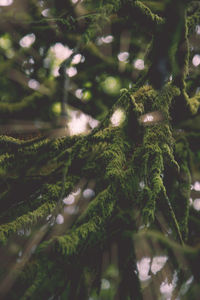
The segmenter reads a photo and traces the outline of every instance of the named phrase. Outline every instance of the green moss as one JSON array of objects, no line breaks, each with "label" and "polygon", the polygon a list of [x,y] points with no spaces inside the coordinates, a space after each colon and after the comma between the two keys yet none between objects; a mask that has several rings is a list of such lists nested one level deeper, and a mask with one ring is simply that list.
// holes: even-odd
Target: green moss
[{"label": "green moss", "polygon": [[[63,66],[79,51],[86,59],[84,64],[77,65],[78,74],[72,80],[69,104],[102,120],[99,125],[87,135],[83,134],[75,137],[49,138],[40,138],[23,141],[5,136],[0,136],[1,217],[0,240],[2,244],[6,244],[9,238],[20,230],[42,223],[47,229],[35,252],[30,256],[24,269],[15,273],[13,278],[17,280],[8,296],[12,299],[47,299],[51,298],[76,299],[87,299],[92,295],[87,295],[84,287],[85,271],[91,275],[87,282],[94,290],[100,289],[101,270],[108,251],[116,246],[119,260],[119,287],[118,292],[120,299],[141,299],[136,263],[139,258],[135,256],[132,238],[137,238],[136,232],[141,223],[157,229],[172,229],[170,240],[163,236],[146,230],[146,238],[163,246],[176,270],[180,267],[175,262],[175,256],[185,255],[194,271],[194,261],[199,259],[199,249],[179,245],[171,240],[177,238],[182,245],[187,238],[189,213],[191,144],[197,153],[198,147],[193,144],[199,141],[199,135],[191,137],[184,131],[174,133],[172,127],[181,114],[179,108],[185,107],[183,119],[199,111],[199,94],[189,99],[190,91],[186,90],[186,81],[188,70],[188,37],[199,19],[199,10],[186,20],[186,6],[192,1],[165,1],[159,17],[148,8],[156,6],[148,1],[112,0],[93,1],[89,0],[77,5],[71,4],[66,15],[59,4],[50,10],[52,18],[41,18],[37,9],[37,20],[33,22],[33,30],[38,29],[37,23],[44,23],[50,31],[49,20],[53,28],[61,25],[61,31],[67,27],[66,40],[75,51],[68,61],[64,61]],[[63,92],[60,85],[66,77],[61,74],[56,79],[59,89],[57,94],[53,96],[51,88],[45,95],[36,91],[16,102],[9,98],[8,90],[3,96],[0,106],[0,115],[4,123],[9,119],[24,117],[31,120],[40,115],[46,120],[52,119],[52,108],[57,115],[60,110],[53,105],[55,99],[63,99]],[[104,91],[117,96],[119,92],[119,82],[113,81],[118,75],[128,87],[132,70],[131,63],[124,64],[124,72],[116,75],[122,64],[116,58],[104,55],[104,49],[109,49],[111,45],[98,46],[94,40],[104,34],[110,34],[110,28],[114,37],[112,47],[114,56],[120,45],[130,50],[130,61],[140,56],[140,44],[142,53],[146,51],[143,41],[152,41],[144,70],[132,89],[122,89],[118,99],[107,97],[101,101],[102,87],[98,86],[100,74],[103,70],[108,78],[104,83]],[[63,198],[80,185],[81,190],[76,199],[80,215],[70,217],[70,227],[61,226],[50,227],[46,217],[51,214],[51,221],[55,219],[58,213],[62,213],[63,205]],[[34,75],[39,80],[48,74],[48,68],[37,68],[51,45],[51,41],[40,43],[38,32],[34,49],[42,50],[34,65]],[[74,97],[73,94],[77,87],[91,89],[91,96],[87,105]],[[92,187],[95,183],[95,197],[85,202],[83,190]],[[112,122],[113,113],[123,111],[123,118],[119,124]],[[10,73],[14,61],[1,65],[1,71]],[[151,122],[144,119],[150,114],[159,117]],[[198,215],[191,221],[197,226]],[[123,17],[123,24],[119,25],[118,17]],[[172,83],[166,82],[171,74],[173,79]],[[27,93],[27,89],[22,89],[18,93]],[[62,37],[56,28],[56,37]],[[23,52],[25,56],[31,54],[24,49]],[[150,249],[153,258],[155,254],[154,249]],[[131,30],[137,28],[136,36]],[[108,113],[103,119],[106,111],[112,106]],[[134,69],[133,80],[137,74]],[[19,58],[16,54],[18,68]],[[127,38],[127,44],[122,41]],[[10,86],[5,82],[3,86]],[[56,15],[64,17],[55,18]]]},{"label": "green moss", "polygon": [[[109,186],[106,190],[98,194],[98,195],[89,205],[87,209],[80,217],[72,229],[71,232],[63,236],[55,237],[47,242],[45,242],[39,247],[37,251],[38,255],[43,253],[44,249],[51,247],[50,248],[54,251],[58,252],[63,255],[70,257],[71,255],[80,253],[82,251],[82,247],[87,247],[93,243],[97,242],[96,238],[99,234],[99,238],[101,238],[103,227],[107,221],[107,218],[112,214],[116,200],[113,196],[112,192],[112,188]],[[94,233],[94,239],[89,237]]]},{"label": "green moss", "polygon": [[22,216],[21,216],[14,221],[6,224],[1,225],[0,232],[0,242],[1,244],[5,244],[7,242],[7,238],[12,234],[17,232],[19,230],[29,225],[36,224],[39,220],[40,219],[46,216],[52,212],[56,205],[55,203],[47,202],[46,203],[42,205],[39,208],[32,212],[30,212]]},{"label": "green moss", "polygon": [[159,16],[153,13],[145,4],[140,1],[126,1],[126,2],[119,11],[119,15],[128,18],[126,17],[130,14],[132,19],[133,19],[135,25],[138,26],[139,30],[146,32],[150,32],[151,34],[155,32],[156,28],[160,27],[164,22],[164,18],[162,18]]},{"label": "green moss", "polygon": [[187,18],[188,34],[189,35],[193,34],[195,30],[197,24],[199,24],[200,20],[200,10],[198,6],[197,8],[192,15]]},{"label": "green moss", "polygon": [[[188,144],[186,140],[187,139],[180,139],[176,142],[175,147],[175,155],[180,167],[180,170],[179,175],[177,178],[178,182],[178,186],[174,186],[174,192],[173,204],[177,218],[177,219],[180,224],[181,232],[182,232],[185,239],[187,239],[188,231],[188,226],[189,206],[189,202],[191,187],[191,178],[189,166],[190,160],[190,152]],[[180,207],[181,205],[182,209],[180,211]]]},{"label": "green moss", "polygon": [[193,97],[188,100],[188,103],[190,107],[191,114],[194,115],[197,113],[200,105],[200,93],[197,94],[197,95]]}]

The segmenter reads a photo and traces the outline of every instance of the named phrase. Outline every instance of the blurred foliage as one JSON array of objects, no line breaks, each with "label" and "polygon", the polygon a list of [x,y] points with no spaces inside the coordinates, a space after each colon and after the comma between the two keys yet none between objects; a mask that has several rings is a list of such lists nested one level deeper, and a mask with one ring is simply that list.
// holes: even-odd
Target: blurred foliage
[{"label": "blurred foliage", "polygon": [[[199,113],[200,91],[200,1],[178,0],[174,1],[86,0],[0,0],[0,227],[1,259],[0,282],[0,299],[67,299],[71,300],[148,299],[199,299],[200,290],[199,286],[200,274],[198,263],[200,256],[200,133],[200,117]],[[156,257],[162,259],[156,264]]]}]

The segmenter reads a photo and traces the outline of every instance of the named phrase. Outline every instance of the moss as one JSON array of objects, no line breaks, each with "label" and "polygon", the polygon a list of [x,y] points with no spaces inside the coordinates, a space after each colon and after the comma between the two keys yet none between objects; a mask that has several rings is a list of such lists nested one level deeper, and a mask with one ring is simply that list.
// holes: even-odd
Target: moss
[{"label": "moss", "polygon": [[143,192],[142,195],[142,204],[143,208],[142,211],[142,215],[144,222],[145,225],[149,225],[150,224],[154,221],[155,217],[156,202],[155,197],[153,197],[151,189],[149,187],[145,187]]},{"label": "moss", "polygon": [[[181,140],[181,139],[176,142],[175,147],[175,156],[179,164],[180,168],[180,170],[178,178],[178,185],[174,192],[174,201],[173,203],[178,221],[179,221],[181,230],[185,239],[187,239],[188,233],[188,226],[189,206],[189,202],[191,187],[191,178],[189,166],[190,160],[190,152],[188,144],[186,140],[185,139]],[[180,210],[180,205],[185,208]]]},{"label": "moss", "polygon": [[158,95],[155,100],[153,105],[153,109],[158,110],[156,109],[160,110],[165,113],[165,116],[168,120],[169,118],[169,108],[171,104],[172,99],[176,96],[180,95],[180,91],[179,88],[170,83],[169,83],[164,86],[163,87]]},{"label": "moss", "polygon": [[21,298],[21,300],[31,299],[30,298],[30,296],[33,300],[33,297],[36,298],[32,295],[34,295],[35,291],[39,289],[40,286],[45,279],[46,274],[45,273],[45,272],[41,270],[37,275],[37,278],[31,286],[27,289],[25,293]]},{"label": "moss", "polygon": [[[99,193],[97,197],[90,203],[87,209],[80,217],[72,229],[71,232],[63,236],[55,237],[48,241],[43,243],[37,250],[38,255],[43,254],[44,250],[50,247],[52,250],[57,252],[69,258],[71,255],[80,253],[82,251],[82,247],[88,247],[91,243],[95,243],[97,242],[96,238],[99,234],[99,238],[101,238],[103,227],[107,221],[107,218],[112,214],[116,200],[113,196],[112,192],[112,188],[109,186],[106,190]],[[94,239],[92,238],[92,234],[94,234]]]},{"label": "moss", "polygon": [[194,115],[198,112],[200,105],[200,93],[197,94],[197,95],[189,99],[188,102],[190,109],[192,115]]},{"label": "moss", "polygon": [[[0,228],[1,236],[0,242],[4,244],[6,243],[8,237],[19,230],[29,225],[33,225],[46,216],[53,212],[58,205],[58,201],[60,200],[62,189],[62,182],[58,182],[55,184],[44,184],[36,194],[36,195],[40,194],[31,199],[32,203],[25,203],[21,204],[24,206],[22,210],[20,203],[19,207],[15,205],[16,206],[11,206],[10,211],[8,209],[5,216],[2,215],[1,217],[5,217],[12,219],[9,222],[2,224]],[[68,194],[78,180],[79,178],[71,176],[69,177],[64,185],[64,193]],[[23,210],[25,210],[23,214]]]},{"label": "moss", "polygon": [[22,216],[21,216],[14,221],[6,224],[1,225],[0,234],[0,243],[2,244],[6,244],[7,240],[7,239],[11,234],[15,233],[19,230],[25,226],[26,226],[37,223],[39,219],[46,216],[52,212],[56,205],[55,203],[46,202],[46,203],[39,207],[39,208],[32,212],[30,212]]},{"label": "moss", "polygon": [[[7,147],[11,147],[9,152],[5,155],[0,155],[0,164],[3,170],[10,172],[14,169],[16,173],[25,170],[29,170],[29,174],[38,174],[42,175],[43,171],[41,170],[44,165],[46,169],[47,164],[51,164],[50,171],[55,170],[58,165],[54,157],[59,153],[62,157],[66,155],[66,149],[74,144],[78,137],[65,137],[67,138],[48,139],[36,140],[35,144],[33,141],[25,142],[10,138],[5,138],[2,140],[4,152],[5,152]],[[30,167],[30,159],[34,164],[34,165],[31,171]],[[14,147],[12,142],[15,142]],[[55,168],[52,168],[54,164]]]},{"label": "moss", "polygon": [[98,12],[94,14],[88,14],[85,18],[88,22],[88,26],[81,38],[81,43],[83,43],[83,45],[87,44],[92,41],[95,36],[100,32],[101,32],[105,25],[110,22],[109,16],[114,13],[117,12],[120,6],[120,1],[116,1],[115,5],[114,3],[113,5],[112,1],[107,1],[103,6],[102,3],[98,9]]},{"label": "moss", "polygon": [[[179,94],[179,89],[168,83],[159,93],[150,86],[144,86],[133,93],[127,90],[122,90],[120,97],[100,126],[87,136],[81,136],[77,138],[64,138],[52,140],[48,139],[21,146],[19,141],[9,139],[2,140],[10,149],[10,154],[2,156],[2,166],[8,170],[14,169],[14,162],[18,158],[18,172],[25,168],[29,168],[30,157],[39,158],[35,165],[44,164],[38,169],[45,174],[50,174],[60,166],[65,167],[66,185],[71,187],[70,178],[67,174],[89,175],[94,173],[96,168],[103,178],[105,183],[108,187],[97,195],[75,223],[72,229],[64,235],[54,237],[47,241],[42,243],[37,250],[36,258],[39,262],[43,260],[47,250],[49,259],[55,253],[59,253],[62,257],[66,257],[70,260],[79,255],[105,238],[105,227],[117,206],[122,215],[124,212],[119,208],[137,204],[141,207],[143,219],[146,225],[154,223],[159,202],[165,201],[177,234],[182,242],[182,232],[186,237],[188,207],[180,217],[167,195],[162,176],[166,163],[178,171],[179,167],[174,157],[173,150],[174,141],[169,124],[169,109],[173,98]],[[61,193],[61,186],[58,182],[54,185],[47,184],[42,187],[42,196],[45,203],[40,203],[37,209],[18,217],[9,223],[2,225],[2,242],[6,241],[8,235],[26,225],[31,224],[44,217],[56,208],[56,199],[59,200]],[[149,110],[161,111],[165,116],[164,121],[145,128],[139,121],[141,115],[149,112]],[[113,128],[110,123],[111,114],[119,107],[125,110],[125,119],[120,126]],[[134,124],[138,130],[137,141],[141,140],[141,144],[131,140],[131,136],[126,129],[131,125],[127,119],[131,117],[134,118]],[[181,152],[185,160],[188,152],[183,151],[182,144],[177,144],[176,152]],[[27,296],[33,293],[37,286],[37,279],[27,292]],[[48,269],[46,263],[40,267],[40,262],[37,269],[40,275],[41,268]],[[48,171],[48,164],[54,162],[56,166]],[[184,195],[188,191],[184,181],[182,187]],[[139,186],[140,180],[144,180],[144,188]],[[182,171],[187,172],[184,166],[180,164]],[[95,167],[98,162],[101,168]],[[129,212],[132,219],[133,213]],[[77,159],[79,167],[77,171]],[[122,221],[126,219],[121,216]],[[15,146],[12,149],[13,142]]]},{"label": "moss", "polygon": [[[63,267],[63,262],[62,258],[67,256],[67,265],[70,266],[70,262],[73,263],[75,257],[80,254],[82,256],[84,250],[84,253],[88,251],[89,248],[94,246],[105,237],[105,226],[107,222],[108,217],[111,216],[113,211],[116,200],[113,196],[113,192],[111,187],[107,187],[109,188],[102,192],[90,203],[88,208],[76,223],[70,231],[62,236],[54,237],[48,241],[41,244],[36,251],[35,260],[37,257],[37,267],[36,274],[32,273],[35,279],[29,290],[29,288],[27,292],[28,294],[39,280],[41,272],[47,275],[47,272],[54,273],[57,268],[60,262]],[[42,282],[39,289],[44,292],[46,288]],[[51,275],[48,279],[48,282],[51,282],[56,277]],[[54,254],[55,253],[59,260],[52,260],[51,258]],[[49,258],[51,261],[51,266],[48,264]],[[63,270],[61,270],[60,276],[63,276]],[[65,277],[69,275],[68,273],[65,273]],[[51,283],[54,284],[55,280]]]},{"label": "moss", "polygon": [[137,198],[137,201],[142,210],[143,219],[146,225],[154,222],[157,208],[164,200],[167,210],[164,214],[169,214],[176,232],[182,243],[182,234],[180,228],[182,226],[181,221],[176,219],[176,214],[167,196],[165,186],[162,178],[164,173],[166,164],[170,165],[177,173],[179,170],[179,166],[174,157],[173,150],[174,141],[169,124],[169,109],[173,98],[180,93],[179,89],[171,84],[166,84],[159,93],[148,86],[140,89],[134,94],[134,98],[132,98],[134,107],[138,107],[135,105],[143,105],[144,112],[151,107],[155,110],[160,110],[165,116],[165,121],[145,127],[142,133],[143,137],[143,140],[141,145],[137,147],[133,154],[132,165],[135,175],[133,180],[137,185],[135,194]]},{"label": "moss", "polygon": [[157,28],[164,23],[164,18],[161,17],[153,13],[145,4],[140,1],[125,1],[125,3],[122,7],[118,12],[119,16],[126,17],[130,14],[133,21],[134,19],[134,23],[141,31],[145,32],[147,31],[152,34],[156,31],[156,27]]},{"label": "moss", "polygon": [[[86,59],[85,63],[77,65],[78,75],[71,80],[74,82],[68,103],[102,120],[99,125],[87,135],[57,138],[40,138],[23,141],[9,137],[0,136],[0,187],[2,191],[0,198],[2,211],[1,218],[0,241],[6,244],[11,235],[16,234],[18,230],[41,223],[48,229],[44,237],[22,271],[15,273],[20,276],[7,297],[13,299],[47,299],[51,298],[76,299],[87,299],[92,295],[87,295],[84,288],[85,270],[92,274],[87,283],[94,289],[100,289],[100,283],[103,253],[116,245],[118,250],[120,278],[118,291],[120,299],[142,299],[136,264],[138,259],[134,252],[133,236],[137,240],[136,232],[141,222],[159,230],[165,227],[160,220],[162,216],[167,229],[172,228],[170,239],[147,230],[145,238],[157,243],[166,250],[174,269],[182,268],[183,260],[187,258],[187,263],[195,273],[196,279],[199,272],[195,271],[194,265],[199,257],[199,246],[195,249],[183,245],[188,233],[189,203],[191,177],[190,173],[191,143],[198,150],[194,143],[199,141],[199,136],[189,136],[183,130],[180,135],[173,134],[173,126],[178,118],[185,118],[199,111],[199,94],[189,98],[190,93],[186,89],[186,78],[188,71],[188,37],[199,19],[199,9],[191,16],[186,18],[186,7],[191,1],[164,1],[161,17],[152,12],[147,5],[154,7],[150,2],[123,0],[93,1],[89,0],[77,5],[70,5],[66,15],[61,4],[55,3],[55,7],[50,10],[52,17],[42,21],[37,8],[37,20],[32,24],[43,23],[51,30],[48,22],[60,29],[68,27],[65,37],[71,49],[75,50],[71,57],[61,65],[60,75],[56,80],[59,84],[59,89],[55,99],[63,99],[63,94],[60,83],[63,82],[62,72],[74,55],[80,51]],[[152,40],[144,70],[132,89],[122,89],[118,99],[105,98],[101,101],[100,73],[105,70],[105,76],[115,75],[118,70],[118,60],[103,54],[104,48],[99,50],[94,41],[102,31],[103,26],[107,35],[110,29],[114,37],[112,50],[116,53],[119,44],[132,51],[132,46],[135,52],[130,54],[130,61],[137,56],[141,44],[144,52],[143,37],[145,41]],[[0,103],[2,121],[14,117],[36,118],[39,107],[45,119],[51,119],[53,115],[49,111],[52,106],[54,95],[50,96],[51,91],[45,95],[35,92],[18,102]],[[76,199],[80,198],[80,215],[70,217],[71,227],[66,229],[65,224],[54,227],[47,227],[63,209],[63,197],[80,184],[81,191]],[[72,95],[78,86],[87,87],[89,80],[92,97],[87,105]],[[41,72],[48,76],[48,68],[40,68],[39,64],[47,54],[40,54],[34,64],[34,76],[40,80]],[[95,183],[96,197],[89,199],[87,205],[82,200],[87,183],[89,187]],[[131,63],[127,63],[121,80],[128,86],[132,69]],[[120,108],[125,116],[120,124],[112,124],[112,115]],[[40,46],[38,30],[34,49],[47,50],[53,41],[44,41]],[[160,117],[152,122],[143,121],[149,114]],[[190,225],[193,231],[198,219],[197,212]],[[127,39],[127,45],[115,37],[118,30],[122,39]],[[1,64],[1,70],[12,68],[12,64]],[[54,38],[62,38],[56,28]],[[118,16],[123,17],[123,23],[119,27]],[[132,30],[136,24],[137,41]],[[50,222],[45,219],[50,212],[52,216]],[[171,83],[167,82],[172,72],[173,78]],[[3,100],[8,101],[7,91]],[[150,249],[151,255],[155,255],[154,249]],[[177,238],[181,244],[172,241]],[[143,31],[142,35],[138,36],[138,31]],[[127,37],[126,30],[132,33]],[[105,112],[112,107],[104,118]],[[24,54],[31,54],[24,49]],[[57,18],[53,15],[64,16]],[[179,259],[182,254],[184,259]]]},{"label": "moss", "polygon": [[197,8],[191,16],[188,16],[187,21],[188,31],[188,35],[190,35],[194,33],[196,27],[196,23],[197,25],[200,21],[200,9],[198,5]]},{"label": "moss", "polygon": [[52,103],[52,98],[48,96],[38,92],[35,92],[30,95],[25,97],[24,99],[19,102],[13,103],[7,103],[1,102],[0,105],[0,116],[2,120],[13,119],[11,118],[24,119],[32,119],[35,117],[37,117],[37,113],[38,109],[45,112],[44,115],[44,120],[46,120],[50,118],[48,111],[48,104]]},{"label": "moss", "polygon": [[[171,252],[172,248],[175,254],[176,252],[176,256],[180,258],[180,260],[184,259],[184,257],[191,258],[192,256],[192,260],[195,261],[199,255],[200,254],[199,249],[200,248],[194,248],[188,245],[184,245],[184,246],[181,245],[175,241],[171,240],[172,239],[167,238],[160,233],[149,230],[150,231],[141,232],[134,236],[134,240],[137,241],[137,239],[141,237],[145,237],[152,240],[159,241],[161,245],[163,245],[165,249],[167,249]],[[186,266],[183,264],[179,264],[179,266],[184,268]],[[193,263],[192,262],[191,266],[194,267]],[[190,258],[189,261],[191,262]],[[176,260],[175,260],[176,262],[178,261]]]}]

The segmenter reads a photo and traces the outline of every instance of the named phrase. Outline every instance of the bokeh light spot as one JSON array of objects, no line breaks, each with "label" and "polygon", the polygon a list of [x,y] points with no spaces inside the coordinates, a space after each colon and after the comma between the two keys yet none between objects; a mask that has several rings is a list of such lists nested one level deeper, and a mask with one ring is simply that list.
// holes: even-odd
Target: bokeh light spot
[{"label": "bokeh light spot", "polygon": [[192,189],[194,189],[196,191],[200,191],[200,182],[199,181],[195,181],[193,185],[192,184]]},{"label": "bokeh light spot", "polygon": [[40,86],[40,84],[37,80],[33,79],[31,79],[28,81],[28,85],[31,89],[38,90]]},{"label": "bokeh light spot", "polygon": [[141,281],[145,281],[151,278],[151,277],[152,276],[148,275],[150,268],[150,258],[148,257],[144,257],[139,261],[137,263],[137,268],[139,273],[139,277]]},{"label": "bokeh light spot", "polygon": [[56,43],[55,45],[50,48],[50,52],[52,52],[55,56],[57,58],[61,60],[64,60],[70,57],[73,51],[67,46],[65,46],[61,43]]},{"label": "bokeh light spot", "polygon": [[128,56],[129,58],[129,53],[127,52],[120,52],[118,55],[118,60],[123,62],[127,62]]},{"label": "bokeh light spot", "polygon": [[194,209],[198,211],[200,211],[200,198],[198,198],[194,200],[193,205]]},{"label": "bokeh light spot", "polygon": [[77,69],[74,67],[69,67],[71,68],[67,68],[66,72],[70,78],[71,77],[72,77],[76,75],[77,73]]},{"label": "bokeh light spot", "polygon": [[85,189],[83,192],[83,196],[84,198],[89,199],[95,196],[95,192],[91,189],[87,188],[89,189]]},{"label": "bokeh light spot", "polygon": [[73,58],[72,60],[72,64],[79,64],[80,63],[82,59],[82,55],[81,54],[76,54]]},{"label": "bokeh light spot", "polygon": [[111,76],[110,76],[106,77],[106,78],[102,84],[103,90],[108,94],[114,95],[118,94],[121,87],[121,85],[119,79]]},{"label": "bokeh light spot", "polygon": [[75,92],[75,94],[77,98],[82,99],[83,95],[83,90],[81,89],[77,89]]},{"label": "bokeh light spot", "polygon": [[26,48],[30,47],[35,41],[35,34],[33,33],[29,33],[31,34],[28,34],[22,38],[19,42],[20,46]]},{"label": "bokeh light spot", "polygon": [[56,223],[59,224],[63,224],[64,222],[64,218],[61,214],[58,214],[57,218],[56,216]]},{"label": "bokeh light spot", "polygon": [[199,34],[200,34],[200,25],[197,25],[196,28],[196,33]]},{"label": "bokeh light spot", "polygon": [[151,270],[153,274],[155,274],[163,268],[168,258],[167,256],[155,256],[153,259],[151,266]]},{"label": "bokeh light spot", "polygon": [[56,115],[60,115],[61,111],[61,103],[59,102],[55,102],[52,106],[52,110]]},{"label": "bokeh light spot", "polygon": [[64,198],[63,201],[64,204],[69,205],[73,204],[75,200],[75,199],[74,195],[70,194],[69,196]]},{"label": "bokeh light spot", "polygon": [[194,55],[194,56],[192,60],[193,65],[196,67],[200,65],[200,55],[198,54]]},{"label": "bokeh light spot", "polygon": [[104,290],[106,290],[110,288],[110,282],[106,279],[103,278],[101,281],[101,288]]},{"label": "bokeh light spot", "polygon": [[142,59],[136,59],[134,63],[134,67],[139,70],[143,70],[145,66],[144,65],[144,60]]},{"label": "bokeh light spot", "polygon": [[50,9],[45,9],[41,12],[42,16],[47,17],[51,16],[50,15]]},{"label": "bokeh light spot", "polygon": [[13,0],[0,0],[0,6],[8,6],[12,4],[13,2]]},{"label": "bokeh light spot", "polygon": [[120,125],[123,121],[125,117],[125,114],[123,110],[119,108],[117,109],[116,109],[112,115],[110,121],[111,119],[112,126],[114,126],[115,127]]}]

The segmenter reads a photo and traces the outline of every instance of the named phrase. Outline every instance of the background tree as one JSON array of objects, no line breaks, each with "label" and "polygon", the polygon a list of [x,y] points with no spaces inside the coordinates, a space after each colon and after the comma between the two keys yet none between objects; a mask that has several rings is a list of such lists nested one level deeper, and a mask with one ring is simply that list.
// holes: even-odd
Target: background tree
[{"label": "background tree", "polygon": [[0,187],[1,213],[0,217],[1,267],[0,298],[13,299],[184,299],[198,299],[200,274],[198,264],[200,257],[199,236],[200,186],[199,111],[200,95],[199,90],[200,66],[200,6],[199,1],[180,0],[152,1],[109,0],[105,1],[74,1],[0,0],[0,70],[1,74],[0,87]]}]

